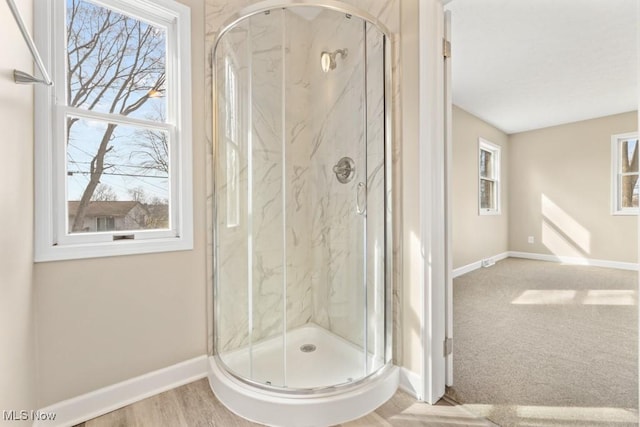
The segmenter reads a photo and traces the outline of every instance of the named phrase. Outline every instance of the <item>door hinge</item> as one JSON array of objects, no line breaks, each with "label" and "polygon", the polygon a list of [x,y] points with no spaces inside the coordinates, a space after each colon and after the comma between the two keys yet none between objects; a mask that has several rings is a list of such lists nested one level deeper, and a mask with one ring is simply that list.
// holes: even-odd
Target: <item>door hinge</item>
[{"label": "door hinge", "polygon": [[451,56],[451,43],[450,41],[443,38],[443,54],[444,58],[450,58]]},{"label": "door hinge", "polygon": [[451,338],[445,338],[444,343],[444,357],[446,357],[452,354],[453,346],[453,339]]}]

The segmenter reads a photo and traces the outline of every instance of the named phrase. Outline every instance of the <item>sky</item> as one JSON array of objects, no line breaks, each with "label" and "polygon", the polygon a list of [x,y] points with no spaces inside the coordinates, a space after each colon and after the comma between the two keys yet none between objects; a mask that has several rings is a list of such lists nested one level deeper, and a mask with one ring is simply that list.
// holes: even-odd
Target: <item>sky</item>
[{"label": "sky", "polygon": [[[67,0],[67,26],[71,26],[71,36],[68,41],[68,51],[72,53],[76,46],[92,46],[89,42],[96,33],[102,34],[98,41],[98,48],[78,50],[78,55],[69,54],[70,69],[79,62],[83,65],[74,70],[71,81],[70,101],[77,94],[83,82],[89,81],[98,64],[110,53],[123,49],[127,52],[121,64],[121,72],[133,67],[138,37],[135,31],[126,43],[121,33],[127,24],[129,29],[135,20],[123,20],[123,15],[112,12],[110,22],[114,23],[107,32],[100,33],[107,9],[85,0]],[[168,137],[168,132],[150,127],[118,125],[109,144],[111,148],[105,157],[105,171],[100,179],[101,184],[108,185],[118,200],[132,200],[128,190],[141,188],[149,199],[169,199],[170,182],[166,172],[155,170],[150,165],[148,136]],[[72,126],[68,136],[67,155],[67,200],[80,200],[89,180],[90,163],[95,155],[108,123],[104,121],[80,118]],[[149,91],[147,87],[158,79],[157,69],[163,69],[166,62],[166,30],[152,27],[143,22],[140,26],[140,34],[151,28],[153,36],[149,43],[156,43],[148,58],[158,58],[154,72],[137,74],[144,89],[135,91],[123,105],[128,105]],[[108,113],[117,91],[124,80],[120,79],[106,89],[98,102],[90,106],[102,88],[97,88],[83,101],[72,105],[80,109]],[[165,123],[167,96],[155,96],[148,99],[143,106],[127,117]],[[70,12],[75,4],[79,12],[72,21]],[[114,75],[114,66],[105,75],[105,81]],[[90,53],[83,61],[78,61],[86,52]],[[69,114],[68,119],[75,116]]]}]

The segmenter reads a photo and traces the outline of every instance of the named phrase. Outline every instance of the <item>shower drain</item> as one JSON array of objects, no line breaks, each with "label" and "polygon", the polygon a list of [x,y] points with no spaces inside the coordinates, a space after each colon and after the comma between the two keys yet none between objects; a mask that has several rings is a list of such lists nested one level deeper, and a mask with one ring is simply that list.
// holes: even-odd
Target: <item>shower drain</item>
[{"label": "shower drain", "polygon": [[301,351],[306,353],[315,351],[316,350],[316,346],[312,344],[305,344],[300,347],[300,349]]}]

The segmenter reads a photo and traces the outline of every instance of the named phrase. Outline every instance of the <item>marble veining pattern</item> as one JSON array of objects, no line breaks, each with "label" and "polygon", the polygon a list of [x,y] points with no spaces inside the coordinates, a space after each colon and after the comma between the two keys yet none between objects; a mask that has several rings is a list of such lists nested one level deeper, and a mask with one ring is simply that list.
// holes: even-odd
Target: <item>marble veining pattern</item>
[{"label": "marble veining pattern", "polygon": [[[384,201],[384,154],[382,150],[383,127],[372,125],[373,118],[383,116],[384,106],[374,85],[367,86],[369,125],[364,133],[362,102],[363,86],[356,83],[364,74],[364,63],[352,64],[362,53],[357,46],[362,30],[345,38],[352,45],[347,58],[332,73],[322,74],[319,65],[319,50],[343,48],[345,39],[331,40],[331,35],[344,30],[357,20],[334,19],[325,10],[311,23],[293,13],[276,12],[280,17],[257,15],[251,19],[251,49],[241,45],[238,50],[252,51],[252,84],[260,88],[252,105],[252,185],[261,188],[255,195],[253,208],[254,256],[252,264],[254,309],[251,340],[260,340],[281,332],[285,318],[287,330],[312,321],[360,345],[364,342],[362,326],[365,300],[368,307],[369,333],[367,337],[369,351],[377,351],[383,344],[375,341],[375,328],[384,327],[379,321],[383,303],[375,289],[383,285],[379,266],[384,255],[383,236],[371,232],[381,226],[385,217],[368,212],[369,238],[365,249],[361,221],[353,211],[357,182],[367,181],[370,206]],[[244,225],[224,235],[225,245],[218,272],[221,281],[237,284],[225,290],[229,295],[216,295],[220,349],[230,350],[247,344],[249,338],[246,239]],[[235,1],[207,0],[207,45],[211,48],[222,23],[246,6],[257,2],[248,0]],[[399,25],[399,1],[345,1],[367,11],[396,33]],[[366,176],[359,175],[349,184],[338,184],[330,168],[343,155],[352,156],[358,165],[369,164]],[[207,207],[209,219],[213,208],[213,124],[208,124],[207,135],[209,143],[207,163],[209,172]],[[383,67],[382,61],[369,55],[367,77],[371,82]],[[281,26],[269,26],[263,18],[276,18],[286,22],[285,47]],[[367,31],[367,49],[374,52],[381,40]],[[367,291],[360,285],[366,273],[352,266],[362,265],[365,252],[367,261]],[[248,166],[244,163],[239,178],[243,189],[249,185]],[[283,80],[286,100],[284,130],[282,126],[282,90]],[[399,146],[396,142],[393,148],[394,170],[399,158]],[[399,290],[395,286],[393,294],[396,320]],[[287,298],[284,312],[282,287],[285,273]],[[398,84],[393,87],[393,103],[398,106]],[[399,243],[393,241],[393,254],[397,260]],[[208,256],[213,257],[213,238],[208,244]],[[398,65],[397,53],[391,62],[395,74]],[[282,247],[287,247],[286,264],[283,268]],[[323,25],[336,25],[335,31],[323,31]],[[207,73],[208,91],[212,86],[212,73]],[[209,237],[213,237],[213,221],[208,222]],[[213,102],[209,99],[206,108],[213,112]],[[394,277],[398,275],[398,263],[394,262]],[[358,147],[344,154],[345,146]],[[395,208],[399,190],[395,187]],[[209,304],[210,320],[214,308]],[[399,112],[394,108],[396,124]],[[214,341],[212,328],[209,342]],[[282,79],[283,65],[287,75]],[[283,158],[283,136],[286,146]],[[294,57],[306,59],[293,61]],[[326,79],[340,80],[332,83]]]}]

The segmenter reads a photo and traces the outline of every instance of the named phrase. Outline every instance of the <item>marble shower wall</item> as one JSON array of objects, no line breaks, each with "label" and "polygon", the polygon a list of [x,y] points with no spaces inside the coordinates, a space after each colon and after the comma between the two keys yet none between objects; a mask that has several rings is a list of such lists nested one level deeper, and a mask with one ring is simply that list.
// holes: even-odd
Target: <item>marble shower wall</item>
[{"label": "marble shower wall", "polygon": [[[278,333],[283,330],[284,314],[282,309],[284,301],[283,281],[285,272],[283,262],[285,244],[283,240],[284,226],[283,194],[282,189],[284,174],[282,113],[283,103],[282,96],[283,86],[282,75],[284,67],[283,60],[282,31],[273,22],[281,17],[259,14],[249,18],[249,28],[251,43],[246,62],[250,68],[251,116],[247,128],[251,129],[251,151],[247,154],[252,176],[250,183],[251,213],[247,219],[250,223],[249,233],[252,237],[251,269],[252,273],[252,303],[249,309],[252,313],[251,341],[255,342]],[[236,309],[231,304],[229,310]]]},{"label": "marble shower wall", "polygon": [[287,168],[285,185],[287,221],[286,239],[287,251],[287,300],[286,304],[287,330],[301,326],[311,321],[313,316],[311,275],[312,271],[310,248],[311,242],[310,227],[312,211],[310,203],[312,178],[309,160],[311,149],[312,128],[308,124],[312,122],[311,104],[315,101],[310,90],[310,69],[313,65],[310,56],[311,35],[308,29],[309,22],[303,17],[293,12],[297,8],[292,8],[282,12],[285,19],[285,38],[287,45],[285,84],[285,119],[287,150]]},{"label": "marble shower wall", "polygon": [[[354,209],[355,185],[365,180],[369,188],[369,204],[381,202],[385,194],[379,189],[383,179],[382,168],[370,167],[367,176],[358,175],[350,184],[338,184],[330,169],[342,155],[340,141],[360,141],[357,146],[364,147],[362,128],[342,119],[343,126],[324,127],[324,136],[318,134],[325,116],[316,116],[323,107],[319,100],[328,94],[320,86],[314,87],[315,78],[335,78],[319,71],[319,37],[330,33],[317,24],[309,30],[309,21],[290,12],[282,15],[290,34],[285,35],[285,57],[305,57],[304,61],[285,61],[286,77],[270,78],[282,71],[282,28],[273,31],[260,26],[261,16],[254,17],[256,27],[253,35],[255,67],[250,73],[255,80],[259,67],[266,73],[261,85],[260,101],[254,102],[251,112],[255,137],[253,174],[251,179],[245,164],[239,171],[240,188],[246,188],[250,180],[260,183],[261,192],[255,196],[253,228],[255,233],[253,273],[254,313],[253,341],[281,332],[284,320],[283,315],[282,284],[285,272],[287,292],[286,325],[288,330],[313,320],[354,342],[362,344],[364,291],[362,287],[338,286],[363,280],[364,272],[344,266],[358,265],[363,259],[352,258],[363,253],[362,241],[353,237],[358,225],[356,215],[344,215],[345,210]],[[221,280],[234,285],[224,287],[225,294],[215,295],[220,349],[228,350],[244,346],[248,341],[247,268],[245,226],[223,231],[218,223],[219,239],[231,239],[231,246],[226,246],[217,273]],[[216,35],[225,21],[245,7],[259,2],[249,0],[207,0],[207,55],[211,52]],[[396,34],[399,29],[399,0],[354,0],[345,2],[369,12]],[[370,290],[381,283],[380,265],[375,259],[382,259],[381,236],[370,237],[366,250],[368,278],[378,281],[367,285]],[[207,212],[210,241],[208,255],[213,257],[213,122],[207,129],[209,144],[207,162],[209,171]],[[374,327],[382,327],[379,314],[384,309],[379,292],[368,291],[366,299],[369,309],[369,351],[381,348],[385,344],[373,341]],[[357,165],[364,164],[366,154],[370,165],[382,163],[382,154],[371,148],[374,140],[381,137],[381,129],[368,128],[367,148],[343,154],[353,157]],[[272,113],[281,111],[281,86],[284,84],[287,102],[285,129],[287,147],[283,166],[281,117]],[[342,65],[339,60],[336,72],[347,71],[346,62],[362,54],[354,47]],[[395,132],[395,143],[393,152],[394,170],[398,171],[399,133]],[[367,112],[370,118],[383,113],[380,103],[373,103]],[[394,279],[398,276],[398,241],[394,241]],[[383,219],[369,212],[369,227],[377,228]],[[288,248],[286,272],[282,267],[282,244]],[[209,325],[213,325],[213,295],[209,294]],[[283,202],[286,206],[286,245],[283,241]],[[322,151],[327,155],[322,158],[322,166],[310,161]],[[397,319],[398,286],[394,290],[394,319]],[[399,87],[393,86],[393,105],[398,105]],[[212,92],[212,74],[207,72],[207,91]],[[343,47],[344,43],[337,42],[325,47],[331,50]],[[213,354],[213,328],[210,328],[209,351]],[[397,49],[392,61],[395,75],[398,62]],[[210,284],[214,273],[212,263],[208,263]],[[337,224],[322,220],[322,216],[339,220]],[[375,37],[366,36],[368,46],[376,42]],[[351,69],[351,73],[364,73],[361,66]],[[212,97],[206,105],[208,111],[213,112]],[[369,68],[376,67],[375,58],[369,58]],[[399,123],[398,110],[394,109],[394,122]],[[394,223],[394,233],[397,237],[399,224]],[[375,97],[370,84],[368,98]],[[309,113],[321,120],[310,120]],[[248,206],[241,206],[241,216]],[[358,117],[364,117],[364,112],[358,111]],[[395,195],[401,194],[395,186]],[[397,196],[393,206],[398,206]]]},{"label": "marble shower wall", "polygon": [[[315,102],[312,107],[313,120],[312,145],[310,164],[313,171],[312,198],[312,222],[311,226],[313,274],[312,278],[314,314],[313,320],[319,325],[359,345],[363,344],[364,319],[364,279],[365,275],[363,259],[365,224],[364,216],[356,213],[356,199],[359,183],[366,182],[366,172],[364,72],[364,22],[358,18],[350,18],[341,13],[325,9],[312,23],[313,40],[311,48],[312,57],[311,88]],[[331,169],[342,157],[350,157],[355,163],[355,176],[353,180],[345,184],[339,182]],[[319,59],[322,51],[334,52],[339,49],[347,50],[347,57],[337,56],[335,69],[325,73],[320,68]]]},{"label": "marble shower wall", "polygon": [[[325,11],[313,21],[312,66],[322,51],[349,50],[346,58],[338,57],[336,69],[324,74],[318,66],[312,67],[311,92],[317,103],[313,103],[313,146],[310,160],[314,178],[311,188],[313,221],[311,226],[312,240],[314,322],[359,346],[364,346],[365,320],[367,331],[367,345],[369,352],[379,357],[372,369],[377,369],[384,353],[384,287],[385,283],[384,270],[385,249],[384,230],[385,213],[384,162],[384,36],[375,27],[356,18],[349,18],[336,12]],[[333,165],[343,156],[350,156],[355,162],[356,173],[353,182],[341,184],[332,172]],[[366,184],[367,196],[366,224],[363,215],[356,213],[357,186]]]}]

